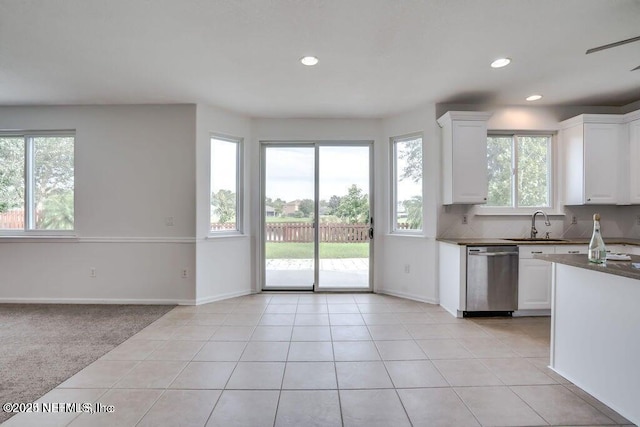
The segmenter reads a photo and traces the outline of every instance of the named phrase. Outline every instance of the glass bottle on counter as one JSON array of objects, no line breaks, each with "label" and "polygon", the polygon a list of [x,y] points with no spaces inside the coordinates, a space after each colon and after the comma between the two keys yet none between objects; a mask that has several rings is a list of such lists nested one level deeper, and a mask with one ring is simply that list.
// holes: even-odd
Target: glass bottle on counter
[{"label": "glass bottle on counter", "polygon": [[597,213],[593,215],[594,225],[593,232],[588,248],[588,258],[589,262],[600,264],[606,264],[606,248],[600,232],[600,215]]}]

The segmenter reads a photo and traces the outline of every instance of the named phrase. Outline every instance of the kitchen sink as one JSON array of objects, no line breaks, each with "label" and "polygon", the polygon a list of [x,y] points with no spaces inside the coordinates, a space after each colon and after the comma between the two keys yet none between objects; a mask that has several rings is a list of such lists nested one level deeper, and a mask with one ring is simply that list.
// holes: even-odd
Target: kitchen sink
[{"label": "kitchen sink", "polygon": [[506,240],[517,242],[562,242],[567,241],[566,239],[542,238],[512,238],[508,239],[503,239]]}]

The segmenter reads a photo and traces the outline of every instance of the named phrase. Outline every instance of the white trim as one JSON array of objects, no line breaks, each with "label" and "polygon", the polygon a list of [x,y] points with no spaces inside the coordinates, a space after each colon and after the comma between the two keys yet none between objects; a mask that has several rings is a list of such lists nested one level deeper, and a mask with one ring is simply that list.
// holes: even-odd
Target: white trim
[{"label": "white trim", "polygon": [[490,207],[484,206],[476,206],[473,211],[473,215],[480,216],[530,216],[537,210],[543,209],[548,216],[563,216],[567,215],[563,211],[551,210],[547,207],[521,208]]},{"label": "white trim", "polygon": [[195,301],[195,305],[200,305],[209,303],[228,299],[248,295],[258,293],[251,289],[245,289],[245,290],[218,295],[201,298],[197,298]]},{"label": "white trim", "polygon": [[194,305],[194,300],[188,299],[116,299],[94,298],[0,298],[0,303],[9,303],[22,304],[26,303],[31,304],[108,304],[128,305],[132,304],[145,305]]},{"label": "white trim", "polygon": [[376,293],[382,294],[399,297],[416,301],[440,306],[439,305],[439,301],[432,299],[425,298],[409,293],[400,292],[383,289],[376,290]]},{"label": "white trim", "polygon": [[77,239],[79,243],[196,243],[196,237],[81,237]]},{"label": "white trim", "polygon": [[640,110],[635,110],[637,111],[630,112],[623,115],[623,122],[626,123],[640,119]]},{"label": "white trim", "polygon": [[0,243],[91,243],[170,243],[174,244],[196,243],[197,239],[194,237],[79,237],[75,235],[53,235],[49,236],[45,235],[5,235],[0,237]]},{"label": "white trim", "polygon": [[453,120],[478,121],[488,121],[493,114],[492,112],[465,111],[448,111],[439,118],[438,117],[437,122],[441,128],[447,123]]},{"label": "white trim", "polygon": [[433,240],[433,238],[429,237],[424,234],[424,231],[420,231],[419,233],[401,233],[395,232],[389,233],[384,235],[384,237],[391,237],[395,238],[398,237],[405,238],[403,237],[414,238],[420,238],[429,240],[429,239]]},{"label": "white trim", "polygon": [[565,129],[587,123],[610,124],[620,124],[624,123],[625,115],[613,114],[582,114],[563,121],[559,123],[559,129]]},{"label": "white trim", "polygon": [[224,234],[210,234],[203,238],[197,240],[211,241],[215,241],[221,239],[247,238],[251,237],[250,236],[236,231],[236,232]]}]

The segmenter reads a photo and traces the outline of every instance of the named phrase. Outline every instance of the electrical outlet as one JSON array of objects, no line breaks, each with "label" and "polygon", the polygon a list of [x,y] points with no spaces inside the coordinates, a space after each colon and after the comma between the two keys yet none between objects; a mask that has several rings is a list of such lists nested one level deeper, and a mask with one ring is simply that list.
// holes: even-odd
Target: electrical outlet
[{"label": "electrical outlet", "polygon": [[97,273],[96,268],[92,267],[90,269],[89,275],[91,278],[95,278],[97,277]]},{"label": "electrical outlet", "polygon": [[410,264],[405,264],[404,267],[404,272],[407,274],[411,273],[410,272]]},{"label": "electrical outlet", "polygon": [[468,216],[465,214],[466,215],[462,215],[462,224],[468,224]]},{"label": "electrical outlet", "polygon": [[174,217],[170,216],[172,217],[166,217],[165,220],[165,225],[168,226],[174,226]]},{"label": "electrical outlet", "polygon": [[181,273],[181,277],[184,278],[188,278],[188,271],[187,269],[183,269]]},{"label": "electrical outlet", "polygon": [[577,224],[577,218],[576,216],[572,216],[571,223],[573,225]]}]

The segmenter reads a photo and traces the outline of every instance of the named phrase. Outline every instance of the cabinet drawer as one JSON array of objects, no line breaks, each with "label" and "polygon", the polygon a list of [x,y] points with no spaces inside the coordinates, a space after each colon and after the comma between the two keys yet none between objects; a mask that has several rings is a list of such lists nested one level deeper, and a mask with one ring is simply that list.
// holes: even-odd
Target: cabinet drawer
[{"label": "cabinet drawer", "polygon": [[548,245],[523,245],[519,247],[519,256],[521,259],[532,258],[536,255],[543,254],[554,254],[555,252],[554,246]]},{"label": "cabinet drawer", "polygon": [[588,254],[588,244],[583,245],[560,245],[556,246],[555,251],[556,249],[556,254]]}]

